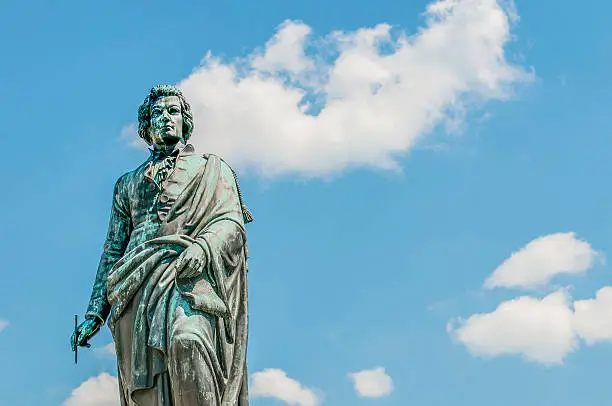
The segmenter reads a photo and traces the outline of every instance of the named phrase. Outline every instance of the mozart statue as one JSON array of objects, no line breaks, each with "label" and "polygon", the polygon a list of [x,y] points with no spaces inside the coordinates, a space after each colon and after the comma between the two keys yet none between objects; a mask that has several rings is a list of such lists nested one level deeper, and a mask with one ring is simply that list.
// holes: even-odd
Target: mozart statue
[{"label": "mozart statue", "polygon": [[247,260],[248,254],[245,225],[253,219],[243,201],[234,171],[217,155],[196,153],[192,145],[187,143],[193,128],[192,110],[179,89],[166,85],[153,87],[138,111],[138,133],[151,147],[151,155],[142,165],[120,177],[114,187],[110,223],[85,319],[76,329],[70,341],[74,352],[78,346],[90,347],[88,342],[106,322],[114,338],[117,357],[121,406],[248,406],[246,353],[248,316],[247,297]]}]

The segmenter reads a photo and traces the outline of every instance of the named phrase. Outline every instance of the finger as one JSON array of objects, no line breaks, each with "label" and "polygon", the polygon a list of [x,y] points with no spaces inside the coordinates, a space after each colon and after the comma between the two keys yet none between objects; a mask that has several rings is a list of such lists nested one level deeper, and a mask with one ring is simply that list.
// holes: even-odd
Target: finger
[{"label": "finger", "polygon": [[179,257],[176,262],[176,272],[179,273],[183,270],[187,261],[185,259],[185,250]]},{"label": "finger", "polygon": [[189,258],[186,262],[182,275],[186,277],[188,277],[192,276],[193,271],[192,271],[194,264],[195,259],[193,258]]},{"label": "finger", "polygon": [[190,272],[190,276],[192,276],[192,277],[197,275],[200,273],[201,265],[202,263],[200,259],[196,258],[195,257],[191,264]]},{"label": "finger", "polygon": [[91,344],[87,341],[89,340],[86,339],[82,340],[79,344],[80,347],[84,347],[89,348],[91,347]]},{"label": "finger", "polygon": [[83,332],[84,331],[79,330],[75,332],[75,339],[74,343],[76,348],[79,344],[80,340],[82,340],[84,335]]},{"label": "finger", "polygon": [[83,332],[82,331],[79,335],[78,341],[77,341],[79,346],[84,346],[86,345],[90,335]]}]

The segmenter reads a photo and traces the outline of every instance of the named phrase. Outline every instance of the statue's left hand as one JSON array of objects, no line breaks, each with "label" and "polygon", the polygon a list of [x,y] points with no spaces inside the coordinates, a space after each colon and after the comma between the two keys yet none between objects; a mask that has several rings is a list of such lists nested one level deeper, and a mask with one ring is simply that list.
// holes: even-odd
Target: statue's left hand
[{"label": "statue's left hand", "polygon": [[181,278],[188,278],[196,276],[202,272],[205,262],[205,252],[201,246],[197,243],[193,243],[182,252],[176,261],[176,268],[177,276]]}]

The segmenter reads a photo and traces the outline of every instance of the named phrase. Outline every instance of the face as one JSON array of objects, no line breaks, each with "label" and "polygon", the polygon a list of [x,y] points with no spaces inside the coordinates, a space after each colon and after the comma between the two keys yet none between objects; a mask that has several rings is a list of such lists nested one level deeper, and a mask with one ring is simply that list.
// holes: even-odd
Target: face
[{"label": "face", "polygon": [[178,142],[182,140],[183,120],[179,96],[167,96],[158,98],[151,107],[150,114],[150,136],[153,144],[158,147],[164,149],[175,146]]}]

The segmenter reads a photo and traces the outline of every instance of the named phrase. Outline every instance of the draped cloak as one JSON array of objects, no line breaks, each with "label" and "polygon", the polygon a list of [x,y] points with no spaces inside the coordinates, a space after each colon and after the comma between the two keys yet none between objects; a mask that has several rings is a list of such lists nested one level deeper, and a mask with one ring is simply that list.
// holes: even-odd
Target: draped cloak
[{"label": "draped cloak", "polygon": [[[200,346],[206,354],[201,357],[214,380],[217,396],[206,404],[229,406],[248,406],[247,373],[246,357],[248,318],[247,287],[247,263],[248,251],[244,224],[251,220],[250,214],[244,205],[235,174],[223,160],[213,155],[200,156],[201,164],[192,166],[192,170],[182,170],[181,189],[167,212],[156,236],[128,249],[113,265],[106,278],[106,295],[110,309],[108,324],[116,343],[121,401],[122,406],[171,406],[173,389],[168,372],[170,363],[180,363],[185,360],[171,358],[170,350],[173,327],[177,322],[179,307],[181,314],[201,315],[214,326],[214,335],[194,331],[194,336],[201,340]],[[188,279],[176,276],[175,261],[185,249],[195,242],[204,249],[207,260],[198,276]],[[149,404],[144,395],[148,391],[155,391],[155,405]],[[193,329],[202,330],[197,324]]]}]

